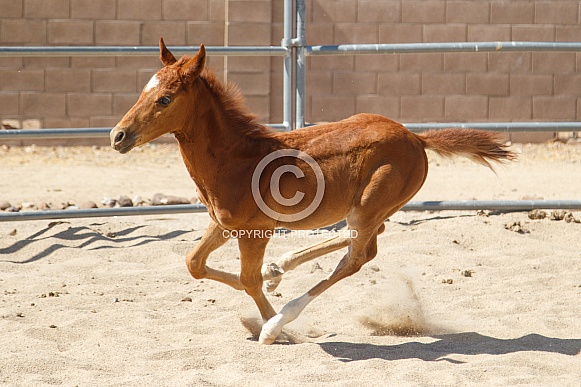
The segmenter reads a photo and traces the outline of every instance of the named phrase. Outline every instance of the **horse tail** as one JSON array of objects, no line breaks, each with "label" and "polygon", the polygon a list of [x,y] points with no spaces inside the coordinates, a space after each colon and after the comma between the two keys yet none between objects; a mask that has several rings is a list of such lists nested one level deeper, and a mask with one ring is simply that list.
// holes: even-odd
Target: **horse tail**
[{"label": "horse tail", "polygon": [[444,129],[442,130],[430,130],[418,135],[416,135],[426,149],[430,149],[445,157],[451,157],[457,155],[466,157],[477,163],[484,165],[492,169],[490,161],[500,163],[516,160],[518,155],[509,149],[507,145],[501,140],[499,133],[470,129]]}]

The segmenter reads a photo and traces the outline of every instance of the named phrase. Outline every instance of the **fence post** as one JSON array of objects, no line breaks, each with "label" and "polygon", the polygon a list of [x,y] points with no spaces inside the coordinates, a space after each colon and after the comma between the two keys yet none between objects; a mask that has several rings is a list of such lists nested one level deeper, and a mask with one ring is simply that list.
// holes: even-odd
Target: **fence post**
[{"label": "fence post", "polygon": [[296,0],[296,32],[297,36],[293,43],[296,50],[296,98],[295,102],[296,106],[295,110],[296,110],[295,128],[298,129],[305,126],[305,110],[306,66],[306,58],[305,54],[306,38],[305,31],[306,27],[305,14],[305,0]]},{"label": "fence post", "polygon": [[283,38],[281,44],[287,51],[284,57],[283,72],[283,122],[284,130],[287,131],[292,130],[294,126],[293,121],[293,87],[292,83],[293,71],[293,54],[294,54],[292,45],[293,25],[293,0],[284,0],[283,33]]}]

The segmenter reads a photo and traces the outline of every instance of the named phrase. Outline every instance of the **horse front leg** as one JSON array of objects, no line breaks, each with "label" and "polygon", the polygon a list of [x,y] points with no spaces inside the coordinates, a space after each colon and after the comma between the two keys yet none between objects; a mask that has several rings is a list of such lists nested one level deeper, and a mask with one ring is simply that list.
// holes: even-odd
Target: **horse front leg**
[{"label": "horse front leg", "polygon": [[265,251],[269,238],[248,237],[239,237],[238,242],[240,253],[240,263],[241,267],[240,276],[240,281],[246,293],[252,297],[256,304],[260,312],[262,319],[266,322],[277,314],[264,294],[262,290],[263,279],[261,269]]},{"label": "horse front leg", "polygon": [[206,266],[206,261],[210,253],[226,243],[229,238],[224,235],[224,230],[216,223],[212,220],[199,243],[194,248],[191,252],[187,254],[186,261],[187,268],[192,276],[196,279],[202,279],[206,278],[220,282],[230,286],[237,290],[245,290],[240,281],[240,276],[236,274],[225,272]]}]

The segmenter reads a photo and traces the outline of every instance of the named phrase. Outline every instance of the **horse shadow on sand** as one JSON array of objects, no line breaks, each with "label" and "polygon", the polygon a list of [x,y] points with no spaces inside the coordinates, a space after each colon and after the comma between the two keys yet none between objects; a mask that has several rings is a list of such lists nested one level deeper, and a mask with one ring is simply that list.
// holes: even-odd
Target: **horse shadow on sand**
[{"label": "horse shadow on sand", "polygon": [[466,332],[431,336],[438,340],[429,343],[409,342],[393,345],[379,345],[364,343],[330,342],[317,343],[324,351],[341,361],[346,362],[379,359],[390,361],[410,359],[419,359],[425,361],[444,361],[456,364],[462,364],[466,362],[447,358],[451,355],[501,355],[519,352],[541,352],[554,353],[571,356],[577,356],[581,351],[581,339],[564,339],[547,337],[537,334],[531,334],[512,339],[500,339],[473,332]]},{"label": "horse shadow on sand", "polygon": [[102,249],[134,247],[158,241],[169,240],[190,232],[183,230],[172,231],[164,234],[143,233],[144,225],[136,225],[113,231],[105,229],[106,223],[93,223],[88,226],[67,227],[63,229],[62,225],[70,222],[51,222],[48,226],[25,238],[17,241],[11,245],[0,249],[0,256],[14,254],[31,245],[46,240],[55,241],[50,246],[28,258],[21,260],[0,259],[0,261],[18,264],[25,264],[34,262],[47,257],[56,251],[65,248],[97,250]]}]

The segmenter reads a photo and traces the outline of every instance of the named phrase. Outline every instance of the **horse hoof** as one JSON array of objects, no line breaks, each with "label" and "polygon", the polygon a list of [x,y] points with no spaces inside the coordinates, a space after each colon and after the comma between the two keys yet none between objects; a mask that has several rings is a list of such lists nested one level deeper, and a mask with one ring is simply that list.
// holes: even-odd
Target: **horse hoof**
[{"label": "horse hoof", "polygon": [[279,314],[269,319],[263,326],[259,338],[259,343],[269,345],[273,343],[282,331],[282,325],[283,327],[282,320],[283,316]]}]

